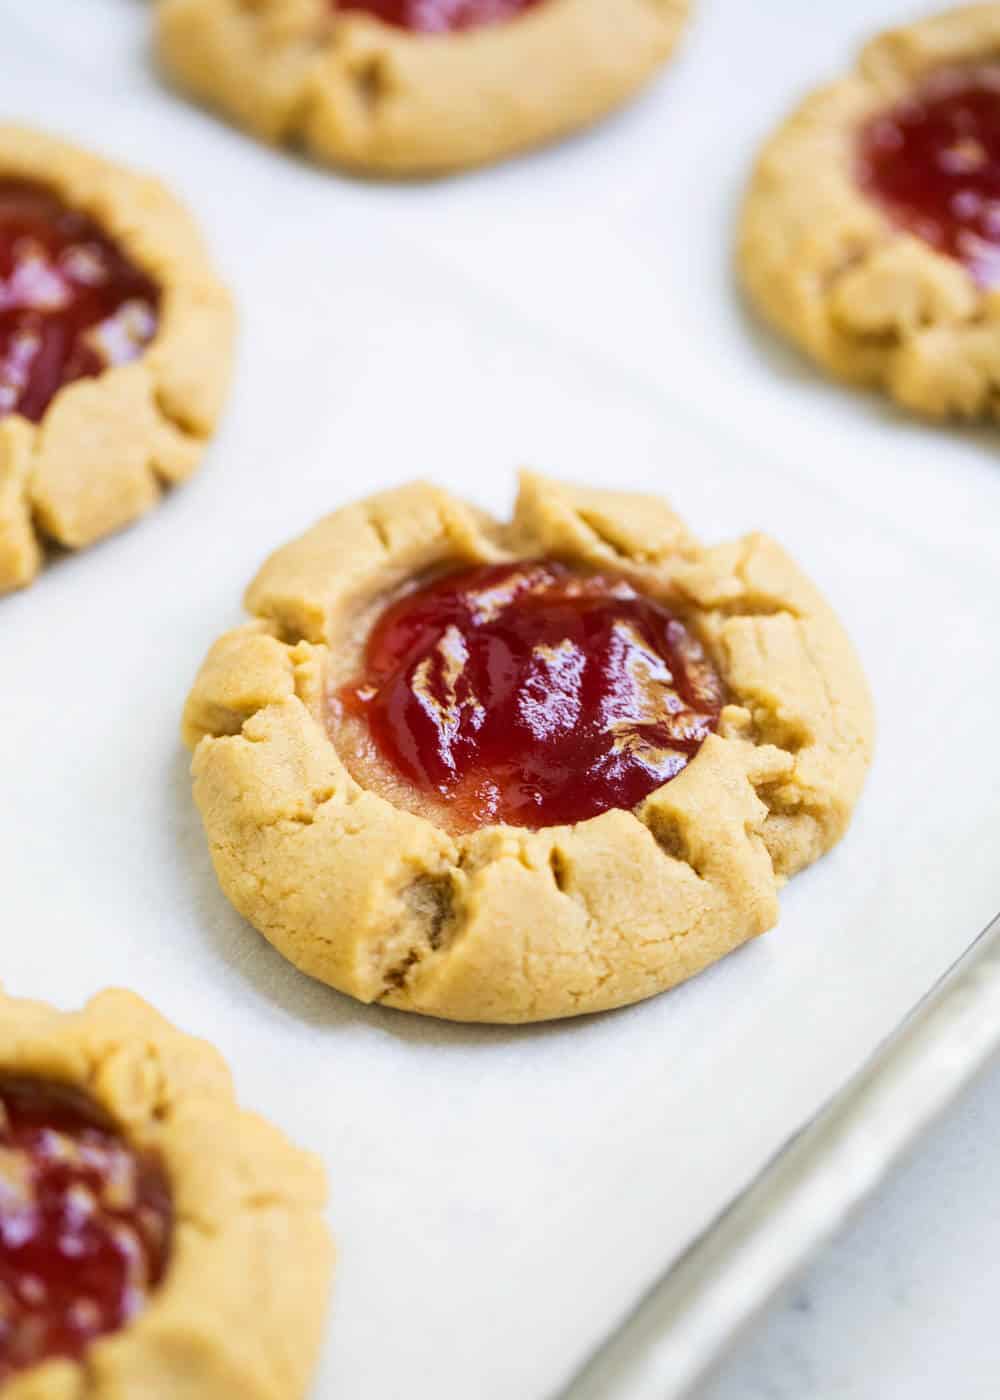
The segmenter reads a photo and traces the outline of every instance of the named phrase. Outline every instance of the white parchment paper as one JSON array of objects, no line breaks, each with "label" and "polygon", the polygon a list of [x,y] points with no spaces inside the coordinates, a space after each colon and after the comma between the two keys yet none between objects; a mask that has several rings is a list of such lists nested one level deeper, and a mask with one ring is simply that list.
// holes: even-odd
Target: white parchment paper
[{"label": "white parchment paper", "polygon": [[[449,184],[397,188],[350,183],[260,148],[160,92],[143,59],[146,6],[131,0],[3,0],[5,109],[161,173],[191,200],[240,299],[243,322],[237,381],[228,420],[199,477],[140,526],[82,556],[59,561],[29,593],[0,603],[0,975],[10,990],[73,1005],[109,982],[131,985],[186,1027],[212,1038],[233,1063],[243,1098],[327,1160],[341,1267],[317,1397],[541,1400],[561,1386],[645,1287],[870,1052],[1000,904],[997,586],[1000,470],[990,435],[934,432],[821,382],[745,324],[728,282],[728,218],[752,145],[797,89],[837,67],[851,39],[896,6],[707,3],[684,59],[656,94],[598,133],[538,157]],[[861,649],[880,707],[879,757],[850,835],[837,852],[787,887],[780,928],[679,991],[637,1008],[573,1024],[521,1030],[466,1029],[359,1006],[298,975],[231,911],[216,888],[193,807],[177,729],[182,700],[208,643],[240,617],[239,594],[265,553],[320,514],[355,496],[422,473],[499,511],[508,509],[519,463],[581,480],[664,491],[707,539],[764,527],[789,545],[834,600]]]}]

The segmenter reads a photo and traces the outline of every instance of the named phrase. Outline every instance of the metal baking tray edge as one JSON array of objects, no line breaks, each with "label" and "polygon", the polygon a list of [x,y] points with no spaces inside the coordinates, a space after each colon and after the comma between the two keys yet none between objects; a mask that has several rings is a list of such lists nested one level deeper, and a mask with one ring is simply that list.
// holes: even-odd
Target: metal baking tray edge
[{"label": "metal baking tray edge", "polygon": [[813,1250],[826,1241],[886,1176],[894,1164],[1000,1047],[1000,914],[838,1094],[783,1147],[754,1180],[656,1282],[614,1334],[589,1359],[557,1400],[682,1400],[720,1362],[733,1343]]}]

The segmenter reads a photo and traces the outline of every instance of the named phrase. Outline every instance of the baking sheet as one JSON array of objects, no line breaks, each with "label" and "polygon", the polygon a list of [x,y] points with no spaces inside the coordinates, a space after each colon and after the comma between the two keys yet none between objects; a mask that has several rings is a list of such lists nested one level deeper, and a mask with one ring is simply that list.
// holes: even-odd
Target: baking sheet
[{"label": "baking sheet", "polygon": [[[109,981],[133,985],[186,1027],[212,1036],[233,1063],[243,1098],[329,1162],[341,1269],[317,1397],[385,1400],[417,1389],[445,1400],[539,1399],[557,1392],[665,1267],[864,1060],[996,911],[1000,738],[994,717],[1000,662],[994,617],[1000,489],[990,438],[914,429],[866,400],[825,388],[746,330],[730,298],[718,222],[753,133],[741,84],[706,85],[714,43],[728,64],[756,57],[780,13],[802,42],[833,21],[776,3],[752,26],[736,4],[708,4],[685,63],[654,97],[600,133],[533,160],[443,186],[386,188],[342,181],[257,147],[159,93],[139,61],[146,8],[129,0],[4,0],[0,8],[10,45],[5,108],[160,172],[190,198],[238,292],[244,320],[237,385],[228,421],[201,475],[136,530],[52,569],[28,594],[3,602],[0,848],[4,853],[3,977],[10,990],[73,1004]],[[879,758],[850,836],[832,856],[788,886],[780,928],[671,996],[603,1018],[521,1031],[451,1027],[357,1006],[296,974],[230,911],[213,883],[176,734],[182,697],[209,641],[239,617],[239,593],[265,552],[323,512],[360,494],[422,473],[499,511],[510,505],[513,467],[523,462],[575,479],[664,491],[708,539],[765,527],[789,545],[834,600],[861,649],[880,706]],[[785,103],[788,33],[761,78],[761,105]],[[843,5],[837,15],[842,41],[867,5]],[[834,43],[815,70],[837,63]]]},{"label": "baking sheet", "polygon": [[744,1194],[696,1242],[645,1297],[626,1322],[593,1357],[565,1394],[573,1400],[669,1400],[692,1393],[691,1385],[706,1375],[777,1289],[819,1243],[829,1238],[852,1210],[876,1189],[902,1156],[996,1053],[1000,1026],[1000,920],[999,916],[858,1074],[775,1159]]}]

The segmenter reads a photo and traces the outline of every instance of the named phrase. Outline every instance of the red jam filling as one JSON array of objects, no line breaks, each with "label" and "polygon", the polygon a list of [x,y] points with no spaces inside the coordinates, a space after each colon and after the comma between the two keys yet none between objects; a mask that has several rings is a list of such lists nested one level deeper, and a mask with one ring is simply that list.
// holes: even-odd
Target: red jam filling
[{"label": "red jam filling", "polygon": [[696,638],[661,605],[641,595],[623,578],[581,575],[554,561],[532,561],[449,574],[399,599],[378,620],[367,642],[364,675],[339,696],[347,712],[365,717],[379,754],[418,790],[448,802],[459,825],[469,828],[493,822],[535,827],[582,821],[612,808],[630,809],[682,770],[717,723],[723,699],[721,683]]},{"label": "red jam filling", "polygon": [[12,1375],[53,1357],[79,1358],[93,1339],[122,1328],[141,1311],[151,1290],[161,1281],[167,1265],[172,1216],[170,1189],[157,1163],[130,1148],[115,1129],[76,1091],[36,1081],[0,1081],[0,1388]]},{"label": "red jam filling", "polygon": [[0,416],[17,413],[37,423],[61,386],[137,358],[156,332],[159,292],[153,282],[135,267],[89,217],[70,208],[42,186],[16,179],[0,179]]},{"label": "red jam filling", "polygon": [[398,28],[418,33],[441,33],[465,31],[509,21],[538,4],[540,0],[333,0],[334,8],[341,11],[364,12]]},{"label": "red jam filling", "polygon": [[982,287],[1000,284],[1000,62],[937,72],[896,107],[871,119],[859,134],[858,177],[863,189],[880,203],[895,223],[924,239],[936,249],[962,262]]}]

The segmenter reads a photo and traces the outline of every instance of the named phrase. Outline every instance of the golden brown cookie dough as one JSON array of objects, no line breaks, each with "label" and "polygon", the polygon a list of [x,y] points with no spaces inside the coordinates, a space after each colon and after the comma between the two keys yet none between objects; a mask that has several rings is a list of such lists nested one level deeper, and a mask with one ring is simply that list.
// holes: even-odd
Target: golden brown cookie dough
[{"label": "golden brown cookie dough", "polygon": [[183,480],[195,470],[218,419],[229,378],[234,317],[229,295],[217,279],[191,215],[156,181],[122,168],[56,138],[16,126],[0,125],[0,179],[26,180],[47,188],[67,205],[92,218],[160,289],[157,330],[141,357],[63,386],[36,424],[15,412],[0,418],[0,593],[31,583],[41,564],[46,541],[71,549],[82,548],[137,518],[157,502],[163,488]]},{"label": "golden brown cookie dough", "polygon": [[358,11],[336,13],[330,0],[160,0],[157,12],[159,54],[168,71],[181,86],[263,140],[301,145],[326,164],[391,175],[435,174],[483,164],[556,139],[588,125],[624,103],[649,81],[673,50],[689,8],[686,0],[547,0],[508,22],[452,34],[412,34]]},{"label": "golden brown cookie dough", "polygon": [[274,1127],[237,1106],[228,1069],[212,1046],[177,1031],[135,995],[113,989],[93,998],[82,1011],[64,1014],[42,1003],[0,997],[0,1077],[55,1082],[84,1092],[124,1132],[132,1146],[162,1162],[173,1193],[173,1233],[167,1275],[142,1312],[122,1330],[91,1343],[82,1363],[52,1359],[18,1375],[4,1387],[4,1400],[119,1400],[126,1396],[187,1400],[297,1400],[305,1394],[322,1339],[333,1254],[322,1215],[326,1194],[324,1173],[317,1160],[293,1147]]},{"label": "golden brown cookie dough", "polygon": [[[659,498],[574,487],[525,474],[512,523],[503,527],[439,489],[418,482],[339,510],[272,556],[249,588],[246,601],[254,620],[221,638],[211,649],[187,702],[183,732],[194,752],[194,788],[220,884],[234,905],[298,968],[362,1000],[457,1020],[520,1022],[572,1015],[630,1003],[672,986],[775,924],[779,884],[829,849],[845,831],[870,760],[873,723],[871,699],[856,654],[829,607],[776,542],[760,534],[705,548]],[[371,622],[400,588],[436,568],[542,556],[623,575],[689,626],[706,647],[729,692],[717,734],[709,735],[685,770],[632,811],[612,810],[576,825],[533,830],[493,825],[460,836],[352,776],[355,756],[331,739],[328,696],[355,676]]]},{"label": "golden brown cookie dough", "polygon": [[862,190],[857,178],[857,133],[871,117],[894,107],[932,73],[1000,59],[1000,4],[990,3],[952,10],[875,38],[861,52],[854,73],[810,95],[769,140],[757,162],[743,209],[738,252],[739,269],[748,294],[763,316],[835,376],[860,384],[879,386],[911,410],[931,418],[996,416],[1000,402],[1000,289],[979,286],[964,265],[898,225]]}]

